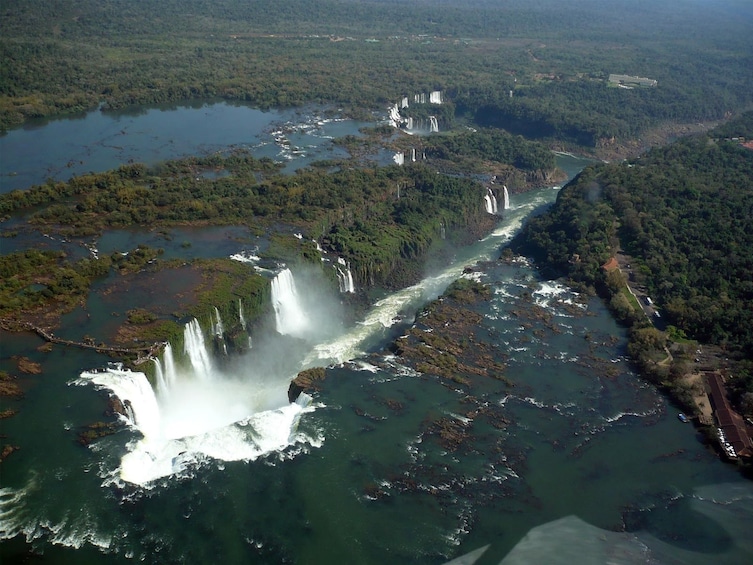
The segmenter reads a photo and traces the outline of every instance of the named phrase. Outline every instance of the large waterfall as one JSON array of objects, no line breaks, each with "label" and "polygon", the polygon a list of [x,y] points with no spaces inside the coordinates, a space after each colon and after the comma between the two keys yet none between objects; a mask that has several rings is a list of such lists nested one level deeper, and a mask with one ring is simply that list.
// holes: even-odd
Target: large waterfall
[{"label": "large waterfall", "polygon": [[171,345],[167,344],[161,359],[154,360],[156,392],[144,373],[112,368],[102,372],[83,373],[82,378],[110,391],[123,402],[127,422],[143,436],[139,441],[129,443],[128,451],[121,461],[119,477],[124,481],[137,484],[147,484],[163,477],[181,473],[208,458],[227,461],[255,459],[267,453],[283,450],[288,446],[299,442],[316,443],[318,439],[305,436],[297,431],[297,422],[311,400],[305,395],[292,405],[287,400],[287,386],[296,369],[277,375],[261,366],[256,374],[252,365],[238,363],[239,367],[231,376],[213,367],[204,334],[198,322],[194,319],[184,327],[184,357],[181,363],[176,363]]},{"label": "large waterfall", "polygon": [[303,338],[310,328],[310,322],[301,304],[292,273],[289,269],[283,269],[272,281],[272,302],[276,318],[276,329],[280,334]]},{"label": "large waterfall", "polygon": [[[155,385],[153,389],[145,374],[111,367],[104,371],[82,373],[80,380],[108,390],[123,402],[128,422],[138,435],[128,442],[115,479],[140,484],[153,483],[160,478],[192,471],[198,465],[212,461],[252,460],[270,453],[286,452],[293,445],[319,445],[323,439],[320,431],[300,431],[298,424],[303,413],[314,410],[307,395],[302,394],[296,403],[288,403],[287,390],[291,379],[302,369],[346,361],[359,355],[383,337],[385,331],[399,321],[401,312],[418,308],[423,302],[436,296],[462,273],[468,261],[492,257],[502,241],[508,240],[538,201],[533,201],[527,206],[518,206],[502,227],[473,247],[465,250],[441,274],[379,300],[361,322],[346,330],[331,325],[335,304],[320,299],[300,301],[291,272],[285,268],[273,281],[273,300],[276,304],[276,319],[282,327],[300,327],[297,322],[310,326],[309,340],[292,342],[275,332],[260,337],[251,353],[225,358],[222,364],[214,364],[207,337],[195,319],[185,325],[183,354],[179,359],[174,347],[167,346],[160,360],[155,362]],[[216,326],[216,311],[208,323]],[[307,286],[307,296],[317,290]]]}]

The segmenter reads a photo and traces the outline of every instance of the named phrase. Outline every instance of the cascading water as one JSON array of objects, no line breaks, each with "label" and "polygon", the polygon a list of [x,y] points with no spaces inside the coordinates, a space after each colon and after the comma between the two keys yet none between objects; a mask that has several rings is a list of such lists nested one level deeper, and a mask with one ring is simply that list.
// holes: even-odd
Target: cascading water
[{"label": "cascading water", "polygon": [[438,122],[436,117],[435,116],[431,116],[429,117],[430,121],[430,133],[439,132]]},{"label": "cascading water", "polygon": [[304,337],[310,329],[310,322],[301,304],[295,284],[292,273],[289,269],[283,269],[272,281],[272,302],[276,318],[276,328],[278,333],[295,337]]},{"label": "cascading water", "polygon": [[338,266],[335,266],[337,274],[340,293],[355,293],[355,288],[354,281],[350,267],[350,266],[343,258],[338,258]]},{"label": "cascading water", "polygon": [[244,331],[247,329],[245,317],[244,316],[242,299],[238,299],[239,322],[241,326]]},{"label": "cascading water", "polygon": [[193,320],[184,327],[185,364],[176,364],[169,343],[165,348],[161,360],[155,360],[156,394],[144,373],[111,368],[103,372],[83,373],[81,377],[109,390],[123,402],[128,423],[142,434],[142,439],[129,445],[129,451],[121,460],[120,477],[130,483],[145,484],[183,471],[208,457],[220,460],[251,460],[270,452],[282,450],[289,445],[300,442],[315,443],[319,441],[297,433],[298,420],[310,402],[310,397],[304,396],[294,404],[287,402],[287,386],[294,371],[275,376],[260,368],[260,376],[247,363],[236,374],[226,375],[213,368],[202,330],[197,321]]},{"label": "cascading water", "polygon": [[490,188],[487,188],[487,192],[484,198],[485,209],[487,213],[492,214],[497,214],[498,210],[498,206],[496,198],[494,194]]},{"label": "cascading water", "polygon": [[400,152],[398,152],[393,156],[393,160],[396,164],[400,166],[404,165],[405,157],[404,153]]},{"label": "cascading water", "polygon": [[200,380],[209,380],[213,371],[210,355],[206,348],[203,334],[198,321],[194,319],[186,325],[184,332],[184,352],[189,358],[194,373]]},{"label": "cascading water", "polygon": [[[288,402],[287,391],[290,380],[301,369],[354,359],[400,319],[399,313],[407,308],[412,310],[437,295],[462,273],[469,260],[489,258],[519,227],[523,219],[540,202],[532,201],[529,206],[519,206],[507,219],[504,226],[459,256],[441,274],[386,297],[375,304],[363,321],[346,331],[328,335],[321,325],[317,325],[317,343],[298,350],[286,340],[284,354],[280,356],[280,337],[272,334],[254,349],[252,361],[244,355],[223,365],[225,373],[214,367],[201,328],[195,319],[184,327],[184,358],[173,360],[172,347],[165,347],[156,395],[144,374],[112,368],[106,371],[81,374],[81,380],[107,389],[120,398],[129,413],[127,419],[144,437],[129,443],[119,469],[120,478],[130,483],[144,484],[191,469],[204,461],[252,460],[269,453],[281,451],[294,444],[319,445],[324,438],[307,436],[297,428],[302,413],[315,409],[310,404],[311,399],[303,393],[293,405]],[[278,306],[281,325],[287,326],[291,320],[308,320],[295,291],[292,273],[286,269],[273,280],[273,300]]]},{"label": "cascading water", "polygon": [[216,306],[214,310],[217,322],[213,323],[212,330],[213,335],[220,337],[222,337],[224,333],[224,326],[223,326],[219,310]]},{"label": "cascading water", "polygon": [[508,189],[505,184],[503,186],[504,201],[504,205],[503,209],[505,210],[509,210],[510,208],[510,201]]},{"label": "cascading water", "polygon": [[411,160],[412,162],[416,162],[416,150],[417,149],[413,148],[411,150]]},{"label": "cascading water", "polygon": [[442,104],[442,96],[441,91],[434,91],[430,93],[430,97],[429,102],[432,104]]}]

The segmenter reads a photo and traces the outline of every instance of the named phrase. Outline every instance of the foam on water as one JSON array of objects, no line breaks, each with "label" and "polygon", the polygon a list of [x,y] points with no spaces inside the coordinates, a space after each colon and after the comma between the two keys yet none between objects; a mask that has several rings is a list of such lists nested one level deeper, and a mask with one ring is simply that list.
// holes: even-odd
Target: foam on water
[{"label": "foam on water", "polygon": [[296,431],[301,414],[310,409],[310,397],[302,393],[296,403],[288,404],[279,387],[249,386],[244,382],[215,380],[209,384],[198,380],[185,380],[175,387],[167,398],[158,399],[144,374],[115,368],[102,372],[84,372],[77,384],[88,382],[110,391],[124,403],[132,407],[133,418],[126,417],[127,423],[142,434],[142,438],[133,440],[128,446],[129,452],[122,458],[119,476],[126,482],[145,485],[163,477],[181,473],[210,458],[223,461],[252,460],[300,442],[317,443],[322,438],[312,438]]}]

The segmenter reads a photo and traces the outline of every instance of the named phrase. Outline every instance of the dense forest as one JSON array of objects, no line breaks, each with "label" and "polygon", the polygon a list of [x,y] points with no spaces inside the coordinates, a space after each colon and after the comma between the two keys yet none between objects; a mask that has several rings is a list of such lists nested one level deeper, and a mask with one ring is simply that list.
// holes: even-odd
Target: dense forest
[{"label": "dense forest", "polygon": [[[8,128],[33,118],[97,108],[116,109],[133,105],[220,98],[243,101],[265,108],[327,102],[353,109],[379,108],[411,93],[440,89],[456,103],[457,117],[487,126],[501,126],[515,133],[593,147],[638,134],[659,122],[712,120],[743,109],[753,103],[753,62],[752,9],[742,0],[726,0],[708,5],[687,0],[664,2],[630,0],[619,9],[595,0],[560,3],[553,0],[496,2],[481,0],[466,2],[383,0],[258,1],[154,0],[63,0],[53,3],[40,0],[8,0],[0,11],[0,127]],[[658,87],[628,90],[608,85],[609,73],[625,73],[657,79]]]},{"label": "dense forest", "polygon": [[[683,139],[630,162],[590,167],[562,192],[551,211],[532,220],[518,239],[521,249],[533,254],[554,274],[565,274],[578,284],[599,288],[607,293],[617,314],[639,329],[648,326],[645,317],[633,311],[619,295],[621,286],[618,275],[600,267],[620,249],[632,257],[634,273],[660,307],[662,317],[670,327],[699,342],[718,346],[732,358],[740,360],[735,372],[737,393],[753,392],[753,240],[753,151],[741,143],[753,137],[753,113],[748,113],[707,135]],[[645,337],[645,332],[636,332],[633,337]]]}]

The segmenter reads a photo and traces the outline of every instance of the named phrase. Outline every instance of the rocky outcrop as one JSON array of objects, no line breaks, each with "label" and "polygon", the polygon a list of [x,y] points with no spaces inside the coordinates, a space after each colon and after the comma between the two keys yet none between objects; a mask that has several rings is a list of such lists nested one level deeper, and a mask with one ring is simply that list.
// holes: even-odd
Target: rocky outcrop
[{"label": "rocky outcrop", "polygon": [[288,398],[291,403],[295,402],[302,392],[320,391],[321,380],[322,382],[326,376],[326,372],[324,368],[318,367],[301,371],[290,383],[288,391]]}]

